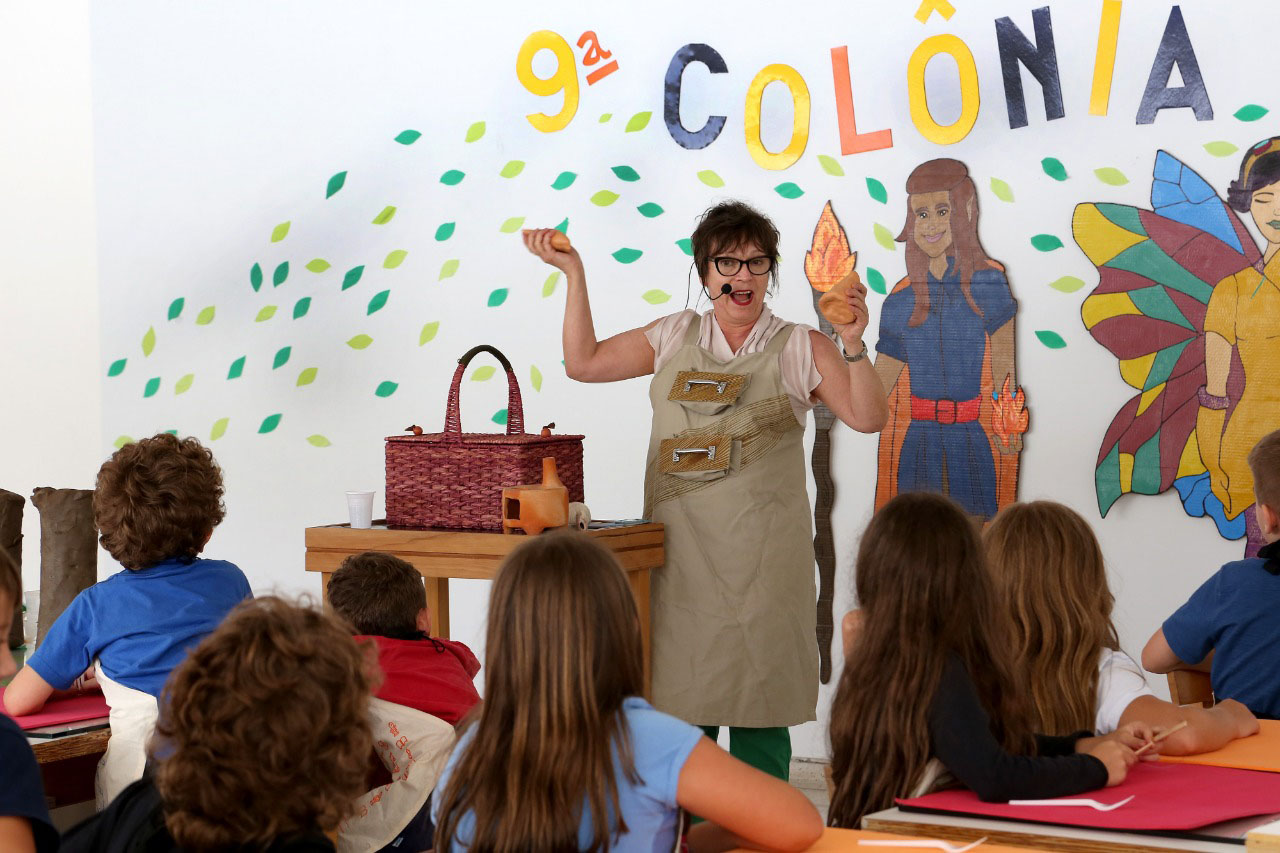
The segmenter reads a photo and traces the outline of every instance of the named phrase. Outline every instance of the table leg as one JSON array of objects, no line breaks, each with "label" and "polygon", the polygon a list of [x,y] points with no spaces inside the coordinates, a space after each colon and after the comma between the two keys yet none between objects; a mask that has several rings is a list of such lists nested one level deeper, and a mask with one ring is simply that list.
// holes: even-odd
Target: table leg
[{"label": "table leg", "polygon": [[450,632],[448,579],[443,577],[437,578],[426,577],[425,581],[428,609],[430,613],[432,626],[432,636],[448,639]]},{"label": "table leg", "polygon": [[646,699],[650,696],[651,680],[650,633],[651,626],[650,605],[650,569],[642,568],[629,571],[627,575],[636,603],[640,622],[643,660],[643,681]]}]

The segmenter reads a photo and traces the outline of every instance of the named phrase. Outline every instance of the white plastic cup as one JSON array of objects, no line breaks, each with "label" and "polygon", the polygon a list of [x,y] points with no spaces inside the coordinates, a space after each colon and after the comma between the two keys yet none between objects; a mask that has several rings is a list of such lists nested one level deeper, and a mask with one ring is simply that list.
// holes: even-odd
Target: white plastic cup
[{"label": "white plastic cup", "polygon": [[373,491],[346,491],[349,514],[349,526],[354,529],[368,529],[372,526]]}]

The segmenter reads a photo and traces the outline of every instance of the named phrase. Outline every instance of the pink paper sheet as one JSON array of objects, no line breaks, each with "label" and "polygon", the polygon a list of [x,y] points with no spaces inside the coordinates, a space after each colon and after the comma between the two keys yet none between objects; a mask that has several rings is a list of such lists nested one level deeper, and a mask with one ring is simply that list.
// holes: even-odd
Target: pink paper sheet
[{"label": "pink paper sheet", "polygon": [[[54,725],[59,725],[107,716],[110,712],[104,697],[100,691],[70,698],[53,700],[47,703],[41,711],[29,715],[13,717],[23,731]],[[0,701],[2,701],[4,688],[0,688]]]},{"label": "pink paper sheet", "polygon": [[1125,782],[1120,785],[1063,799],[1090,798],[1109,805],[1132,795],[1133,801],[1112,811],[1104,812],[1081,806],[1013,806],[1006,803],[983,803],[969,790],[948,790],[916,798],[896,800],[901,806],[976,816],[986,816],[1033,822],[1118,830],[1185,831],[1223,821],[1264,814],[1280,812],[1280,774],[1210,766],[1145,762],[1133,768]]}]

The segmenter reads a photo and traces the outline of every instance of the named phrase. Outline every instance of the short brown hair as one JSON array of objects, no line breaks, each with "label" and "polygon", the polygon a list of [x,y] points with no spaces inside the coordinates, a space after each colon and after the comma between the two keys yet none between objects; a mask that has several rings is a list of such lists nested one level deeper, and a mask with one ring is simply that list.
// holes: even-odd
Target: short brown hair
[{"label": "short brown hair", "polygon": [[425,588],[421,574],[404,560],[384,552],[366,552],[348,556],[330,579],[327,598],[335,612],[350,623],[358,634],[383,636],[399,639],[415,639],[418,635],[416,621],[418,613],[427,606]]},{"label": "short brown hair", "polygon": [[716,205],[704,212],[691,237],[691,247],[699,277],[705,279],[713,254],[752,243],[757,244],[763,254],[774,260],[770,276],[773,289],[778,285],[778,254],[779,232],[771,220],[751,206],[741,201],[727,201]]},{"label": "short brown hair", "polygon": [[1280,429],[1263,436],[1249,453],[1247,461],[1253,476],[1256,501],[1280,513]]},{"label": "short brown hair", "polygon": [[143,569],[167,559],[194,559],[201,551],[209,535],[224,517],[222,473],[211,452],[193,437],[180,439],[166,432],[121,447],[100,467],[93,499],[94,521],[101,532],[100,543],[120,564],[129,569]]},{"label": "short brown hair", "polygon": [[242,846],[264,849],[277,838],[336,828],[353,810],[356,799],[364,790],[372,737],[368,708],[377,670],[368,649],[357,645],[341,621],[322,611],[272,596],[242,602],[174,671],[164,693],[152,751],[161,755],[155,777],[169,832],[183,849],[208,850]]}]

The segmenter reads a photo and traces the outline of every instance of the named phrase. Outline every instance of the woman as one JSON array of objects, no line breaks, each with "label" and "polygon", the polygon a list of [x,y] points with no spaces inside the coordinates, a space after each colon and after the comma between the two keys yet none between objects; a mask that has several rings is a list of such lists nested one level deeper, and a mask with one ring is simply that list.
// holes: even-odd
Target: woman
[{"label": "woman", "polygon": [[569,377],[586,382],[607,382],[654,374],[650,393],[653,415],[645,488],[645,516],[666,524],[666,567],[654,575],[652,594],[652,696],[655,707],[704,728],[714,740],[720,725],[731,726],[731,753],[784,780],[789,775],[790,743],[787,727],[814,719],[818,685],[813,548],[802,439],[805,413],[820,400],[853,429],[873,433],[885,423],[885,401],[861,340],[868,321],[864,287],[857,285],[847,297],[854,321],[837,327],[846,355],[818,331],[777,319],[764,303],[770,283],[777,284],[778,232],[768,219],[742,202],[725,202],[707,211],[691,237],[694,263],[712,308],[701,315],[687,310],[599,341],[593,326],[582,262],[577,252],[552,250],[549,229],[525,235],[529,250],[565,273],[568,285],[563,332],[564,364]]},{"label": "woman", "polygon": [[[896,402],[891,427],[881,437],[877,508],[899,492],[932,491],[949,495],[971,515],[986,520],[1014,496],[1020,436],[1016,431],[1007,442],[992,438],[991,396],[1016,392],[1014,320],[1017,308],[1002,266],[986,255],[977,233],[978,210],[976,189],[963,162],[940,158],[918,166],[908,178],[908,220],[897,240],[905,244],[907,278],[884,300],[875,367],[885,391]],[[898,386],[906,367],[909,400]],[[995,453],[1007,454],[997,478]]]}]

